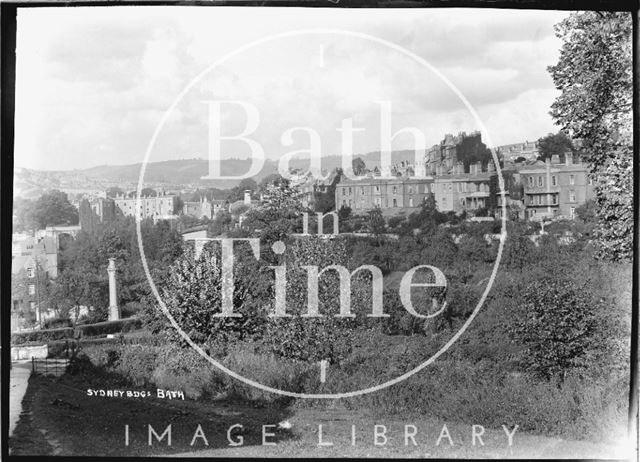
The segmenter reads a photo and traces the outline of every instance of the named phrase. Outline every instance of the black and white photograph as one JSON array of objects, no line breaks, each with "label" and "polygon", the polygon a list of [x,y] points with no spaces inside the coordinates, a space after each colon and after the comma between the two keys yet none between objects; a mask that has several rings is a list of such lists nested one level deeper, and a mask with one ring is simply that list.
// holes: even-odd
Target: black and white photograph
[{"label": "black and white photograph", "polygon": [[331,0],[274,5],[236,2],[136,4],[2,2],[2,288],[3,456],[286,458],[638,459],[637,343],[638,325],[634,175],[637,150],[637,2],[600,4],[576,11],[577,3],[477,5],[410,1],[375,5]]}]

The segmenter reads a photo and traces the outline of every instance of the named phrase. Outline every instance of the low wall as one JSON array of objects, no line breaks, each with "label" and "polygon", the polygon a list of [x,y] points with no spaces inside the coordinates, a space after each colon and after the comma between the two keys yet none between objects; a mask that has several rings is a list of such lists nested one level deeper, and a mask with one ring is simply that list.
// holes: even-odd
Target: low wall
[{"label": "low wall", "polygon": [[45,343],[45,345],[19,346],[13,346],[11,349],[11,356],[12,360],[29,360],[33,357],[40,359],[47,358],[48,354],[48,347]]}]

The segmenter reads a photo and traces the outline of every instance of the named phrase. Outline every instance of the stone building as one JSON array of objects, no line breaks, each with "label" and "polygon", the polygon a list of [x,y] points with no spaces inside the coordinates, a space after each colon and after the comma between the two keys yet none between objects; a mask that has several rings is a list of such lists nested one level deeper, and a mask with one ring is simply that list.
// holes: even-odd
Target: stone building
[{"label": "stone building", "polygon": [[101,225],[115,220],[116,214],[116,207],[114,199],[98,197],[91,200],[85,198],[80,201],[79,208],[79,216],[80,226],[82,230],[92,233]]},{"label": "stone building", "polygon": [[329,203],[329,208],[334,208],[330,205],[333,201],[332,198],[335,197],[335,189],[341,178],[341,176],[338,171],[334,169],[326,179],[317,179],[310,176],[302,183],[297,187],[301,194],[301,199],[303,206],[321,212],[325,204]]},{"label": "stone building", "polygon": [[210,200],[205,196],[198,201],[192,201],[184,202],[182,214],[199,218],[204,218],[213,219],[217,213],[225,207],[225,200],[216,200],[214,199]]},{"label": "stone building", "polygon": [[447,134],[442,141],[425,152],[423,164],[414,165],[410,162],[403,162],[393,166],[391,173],[398,175],[394,178],[377,177],[378,172],[356,179],[344,179],[336,185],[336,209],[346,206],[351,208],[353,213],[364,213],[375,207],[380,207],[384,213],[393,214],[403,212],[412,212],[418,209],[429,194],[434,194],[439,210],[460,213],[464,211],[473,212],[493,204],[489,199],[491,178],[495,176],[495,167],[490,151],[482,141],[480,132],[467,133],[462,132],[455,136]]},{"label": "stone building", "polygon": [[115,199],[115,206],[126,216],[138,216],[142,219],[149,218],[170,217],[173,216],[177,196],[159,192],[158,196],[144,196],[140,198],[140,204],[137,205],[137,197],[129,198],[119,194]]},{"label": "stone building", "polygon": [[373,176],[365,176],[360,179],[345,179],[336,185],[335,195],[336,209],[349,206],[354,214],[363,214],[375,207],[379,207],[385,212],[395,214],[403,211],[409,213],[418,209],[426,198],[432,191],[433,178],[429,177],[420,178],[414,177],[401,177],[386,179]]},{"label": "stone building", "polygon": [[34,236],[28,236],[13,242],[12,251],[11,274],[11,327],[12,331],[34,322],[39,322],[41,314],[44,320],[47,315],[46,310],[39,310],[39,304],[41,300],[42,291],[48,280],[56,278],[58,274],[58,250],[55,239],[51,237],[38,238]]},{"label": "stone building", "polygon": [[442,212],[454,212],[458,214],[464,212],[473,214],[483,209],[495,208],[494,200],[497,191],[492,191],[491,184],[497,176],[493,167],[493,163],[489,163],[487,171],[483,171],[480,163],[472,165],[471,171],[465,173],[461,162],[449,173],[435,177],[434,181],[433,190],[438,210]]},{"label": "stone building", "polygon": [[524,141],[524,142],[498,146],[495,149],[499,156],[506,162],[511,162],[521,157],[528,161],[536,161],[540,153],[540,150],[538,141]]},{"label": "stone building", "polygon": [[522,167],[519,171],[524,188],[524,204],[526,208],[526,218],[534,220],[559,217],[574,218],[576,208],[590,199],[594,199],[593,183],[588,174],[588,166],[579,160],[575,162],[571,153],[565,153],[565,162],[561,163],[559,157],[555,155],[543,162],[539,160],[533,164]]},{"label": "stone building", "polygon": [[444,139],[438,144],[433,146],[426,151],[424,159],[425,169],[426,175],[437,176],[460,173],[459,164],[462,164],[462,173],[470,173],[472,165],[479,163],[482,171],[488,170],[490,164],[494,164],[491,152],[482,141],[481,137],[481,133],[476,131],[469,134],[462,132],[455,136],[450,134],[445,135]]}]

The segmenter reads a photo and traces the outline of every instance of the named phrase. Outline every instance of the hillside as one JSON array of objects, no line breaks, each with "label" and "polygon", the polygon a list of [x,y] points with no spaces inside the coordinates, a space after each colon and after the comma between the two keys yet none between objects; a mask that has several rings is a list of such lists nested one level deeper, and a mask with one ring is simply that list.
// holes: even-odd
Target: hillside
[{"label": "hillside", "polygon": [[[65,171],[41,171],[22,168],[16,168],[14,178],[14,195],[24,197],[36,197],[46,190],[54,188],[68,191],[103,190],[116,185],[126,189],[136,189],[142,163],[124,165],[103,165],[81,170]],[[144,180],[146,185],[156,187],[163,186],[167,188],[212,187],[227,189],[235,186],[240,182],[236,180],[202,180],[209,170],[208,159],[183,159],[147,163]],[[237,176],[249,171],[250,159],[229,159],[222,162],[222,175]],[[266,160],[259,174],[254,177],[254,181],[259,181],[266,176],[278,171],[278,160]],[[322,158],[322,168],[329,171],[342,166],[342,156],[333,155]],[[363,159],[368,168],[380,165],[379,152],[372,152],[355,156]],[[414,161],[414,151],[404,150],[392,152],[392,162],[397,163],[404,160]],[[289,167],[307,169],[308,161],[302,159],[293,159]]]}]

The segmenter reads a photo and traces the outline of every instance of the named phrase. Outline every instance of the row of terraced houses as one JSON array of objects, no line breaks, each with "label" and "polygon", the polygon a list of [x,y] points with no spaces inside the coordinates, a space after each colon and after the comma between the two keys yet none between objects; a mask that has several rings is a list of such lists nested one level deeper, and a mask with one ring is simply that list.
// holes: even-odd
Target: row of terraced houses
[{"label": "row of terraced houses", "polygon": [[[375,171],[354,179],[343,179],[336,185],[335,196],[336,209],[347,206],[356,214],[365,213],[378,206],[385,215],[410,213],[418,209],[429,194],[433,194],[439,211],[446,212],[501,216],[502,197],[494,161],[491,152],[482,142],[480,132],[468,134],[463,132],[455,136],[447,134],[442,142],[427,150],[420,165],[405,163],[393,166],[386,172]],[[562,157],[555,155],[545,161],[531,159],[515,163],[510,156],[501,156],[502,148],[495,148],[500,160],[504,183],[506,203],[511,217],[515,215],[523,219],[539,220],[545,218],[573,218],[577,207],[593,197],[593,184],[588,175],[588,167],[568,151]],[[509,151],[514,151],[510,144]]]}]

